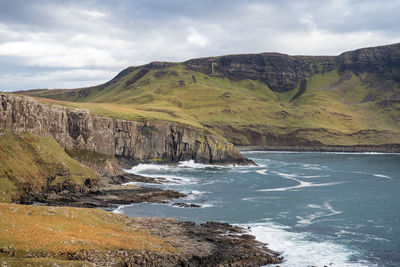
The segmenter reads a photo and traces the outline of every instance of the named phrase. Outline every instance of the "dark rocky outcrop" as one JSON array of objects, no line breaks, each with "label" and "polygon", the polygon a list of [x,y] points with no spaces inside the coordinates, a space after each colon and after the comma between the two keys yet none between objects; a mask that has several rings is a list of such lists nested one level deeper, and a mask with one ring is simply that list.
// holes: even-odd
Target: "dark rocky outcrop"
[{"label": "dark rocky outcrop", "polygon": [[150,231],[152,235],[163,238],[168,238],[170,246],[177,248],[177,252],[173,253],[147,252],[120,250],[106,251],[84,250],[77,253],[72,253],[67,256],[71,260],[85,261],[96,264],[94,266],[161,266],[166,267],[171,266],[189,266],[193,267],[202,266],[228,266],[232,267],[247,266],[251,267],[281,263],[282,259],[279,253],[269,249],[262,243],[256,240],[253,236],[246,234],[243,228],[230,225],[226,223],[208,222],[203,224],[197,225],[191,222],[180,222],[174,219],[150,218],[134,218],[127,227],[136,227]]},{"label": "dark rocky outcrop", "polygon": [[[217,130],[221,132],[227,133],[231,136],[246,136],[245,142],[240,139],[229,140],[234,143],[239,150],[270,150],[305,151],[324,151],[363,152],[361,151],[375,152],[400,153],[400,145],[395,142],[389,142],[395,137],[397,138],[398,134],[388,130],[380,130],[368,129],[350,133],[345,133],[323,128],[280,128],[276,134],[277,129],[262,126],[235,128],[228,125],[219,125]],[[359,143],[352,143],[348,144],[346,140],[357,140]],[[280,113],[283,119],[288,115],[282,110]]]},{"label": "dark rocky outcrop", "polygon": [[307,85],[307,81],[304,79],[302,80],[301,81],[299,87],[299,91],[292,97],[290,101],[294,101],[295,100],[305,93]]},{"label": "dark rocky outcrop", "polygon": [[328,71],[337,68],[340,72],[351,71],[357,74],[365,72],[376,75],[385,80],[392,80],[400,82],[400,44],[394,44],[392,45],[368,48],[364,48],[353,51],[346,52],[338,56],[290,56],[285,54],[273,53],[234,55],[194,59],[184,62],[185,66],[189,69],[211,75],[215,75],[225,77],[235,81],[245,79],[257,80],[266,83],[273,91],[280,92],[286,92],[295,89],[302,80],[316,73]]},{"label": "dark rocky outcrop", "polygon": [[374,74],[385,80],[392,80],[400,82],[400,44],[394,44],[392,45],[375,47],[358,49],[353,51],[346,52],[337,57],[337,63],[339,66],[339,70],[343,72],[346,71],[351,71],[355,73],[361,73],[365,72]]},{"label": "dark rocky outcrop", "polygon": [[321,71],[327,71],[333,69],[335,65],[334,57],[320,56],[292,56],[276,53],[264,53],[260,54],[232,55],[217,57],[194,59],[184,62],[186,68],[211,75],[216,75],[228,78],[235,81],[246,79],[258,80],[268,85],[273,91],[280,92],[284,92],[289,91],[297,87],[298,83],[321,69]]},{"label": "dark rocky outcrop", "polygon": [[88,110],[67,108],[60,106],[45,106],[32,98],[0,93],[0,128],[12,131],[27,131],[40,136],[50,135],[63,147],[92,151],[106,155],[112,155],[133,162],[155,161],[160,162],[174,162],[193,159],[197,162],[208,163],[245,163],[246,159],[242,156],[234,146],[222,137],[208,133],[203,130],[189,126],[171,122],[136,122],[96,116],[91,115]]},{"label": "dark rocky outcrop", "polygon": [[177,198],[185,197],[187,195],[171,190],[163,190],[158,188],[140,187],[134,185],[118,186],[116,185],[111,187],[101,188],[95,191],[89,192],[72,192],[67,190],[59,191],[53,191],[50,193],[42,195],[42,197],[36,195],[31,201],[37,204],[41,203],[46,205],[57,206],[85,207],[90,208],[107,208],[114,209],[121,205],[126,205],[134,203],[150,202],[155,203],[166,203],[171,200]]},{"label": "dark rocky outcrop", "polygon": [[[94,208],[101,208],[114,209],[121,205],[146,202],[159,203],[166,203],[177,198],[185,197],[185,194],[171,190],[165,190],[153,187],[142,187],[130,182],[151,183],[162,183],[155,178],[149,178],[127,173],[114,176],[103,176],[96,179],[86,179],[84,183],[80,184],[70,181],[64,181],[60,183],[53,184],[52,181],[56,177],[51,177],[47,179],[47,185],[40,190],[33,190],[27,187],[21,198],[18,199],[14,202],[22,204],[30,204],[34,203],[42,205],[79,207]],[[63,176],[61,172],[58,176]]]}]

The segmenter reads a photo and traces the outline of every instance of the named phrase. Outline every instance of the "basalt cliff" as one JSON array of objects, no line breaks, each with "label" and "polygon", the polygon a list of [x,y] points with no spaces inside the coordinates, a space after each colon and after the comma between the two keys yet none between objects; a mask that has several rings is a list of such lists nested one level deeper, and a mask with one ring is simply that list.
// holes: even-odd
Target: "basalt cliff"
[{"label": "basalt cliff", "polygon": [[210,134],[203,130],[173,122],[139,122],[122,120],[91,115],[87,109],[75,109],[54,105],[50,106],[42,104],[30,97],[19,96],[1,93],[0,98],[0,128],[9,131],[27,131],[39,136],[51,136],[63,147],[96,152],[101,154],[114,156],[122,160],[134,163],[143,162],[174,162],[188,160],[204,163],[246,163],[245,159],[234,146],[222,137]]}]

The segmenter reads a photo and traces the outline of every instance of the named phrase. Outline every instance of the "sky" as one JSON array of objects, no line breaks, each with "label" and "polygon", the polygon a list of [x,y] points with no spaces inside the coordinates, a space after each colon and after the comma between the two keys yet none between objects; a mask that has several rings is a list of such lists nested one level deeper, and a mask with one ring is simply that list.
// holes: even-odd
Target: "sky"
[{"label": "sky", "polygon": [[84,0],[0,0],[0,91],[9,91],[42,88],[76,88],[101,84],[111,79],[120,71],[129,66],[136,66],[155,61],[184,61],[192,58],[230,54],[277,52],[293,55],[335,55],[358,48],[391,44],[400,42],[400,0],[262,0]]}]

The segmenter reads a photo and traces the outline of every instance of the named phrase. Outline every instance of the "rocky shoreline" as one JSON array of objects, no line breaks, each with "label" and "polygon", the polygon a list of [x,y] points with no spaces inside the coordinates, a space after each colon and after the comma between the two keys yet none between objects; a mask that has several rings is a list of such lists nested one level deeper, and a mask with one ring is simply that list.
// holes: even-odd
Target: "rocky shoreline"
[{"label": "rocky shoreline", "polygon": [[[41,258],[52,259],[66,258],[69,262],[84,262],[84,266],[260,266],[268,264],[280,264],[283,259],[279,252],[268,249],[266,245],[256,240],[254,236],[248,235],[245,229],[225,223],[209,222],[198,224],[191,222],[182,222],[176,219],[154,218],[130,218],[125,215],[112,214],[108,216],[121,216],[126,220],[124,228],[127,232],[133,230],[147,231],[153,236],[165,240],[175,251],[163,251],[115,249],[97,250],[85,249],[60,255],[48,253],[44,255],[32,252],[27,252],[21,258],[21,253],[9,248],[0,248],[0,261],[6,266],[16,260],[37,259]],[[31,197],[32,203],[36,204],[57,207],[42,207],[48,209],[51,215],[61,206],[93,208],[102,208],[106,210],[113,210],[119,205],[144,202],[168,203],[185,208],[194,208],[198,206],[171,201],[186,195],[170,190],[164,190],[152,187],[140,187],[131,182],[159,184],[165,182],[160,178],[148,178],[133,174],[125,173],[114,177],[103,177],[103,182],[90,190],[80,192],[64,190],[60,192],[51,192]],[[55,266],[64,266],[63,263]]]},{"label": "rocky shoreline", "polygon": [[[209,222],[200,225],[190,222],[181,222],[176,219],[156,218],[130,218],[125,215],[115,214],[96,209],[69,208],[63,207],[45,207],[0,203],[3,230],[11,234],[11,240],[20,240],[20,235],[24,235],[25,246],[13,241],[8,245],[0,244],[0,265],[5,266],[164,266],[258,266],[281,263],[282,259],[279,253],[268,249],[265,245],[246,233],[245,229],[225,223]],[[50,247],[48,242],[60,248]],[[59,229],[55,236],[54,229]],[[12,229],[18,229],[17,233]],[[84,233],[82,229],[87,229]]]},{"label": "rocky shoreline", "polygon": [[167,190],[151,187],[141,187],[134,184],[130,184],[124,185],[124,183],[134,182],[149,183],[157,183],[157,180],[153,178],[147,178],[142,176],[125,173],[114,177],[108,177],[109,181],[101,183],[101,185],[86,191],[74,191],[67,190],[57,191],[53,191],[30,197],[29,203],[33,203],[41,205],[64,206],[94,208],[104,208],[110,210],[117,208],[120,205],[145,202],[164,203],[179,198],[184,197],[187,195],[171,190]]},{"label": "rocky shoreline", "polygon": [[176,253],[141,253],[130,251],[110,251],[107,253],[97,253],[94,251],[84,251],[71,257],[71,259],[90,261],[97,266],[162,266],[166,267],[171,266],[229,266],[233,267],[246,266],[252,267],[270,264],[278,264],[283,261],[278,252],[268,249],[264,244],[256,240],[253,236],[246,234],[245,230],[239,227],[230,225],[226,223],[209,222],[202,224],[196,224],[192,222],[181,222],[175,219],[149,218],[132,218],[129,227],[138,227],[146,229],[156,236],[170,240],[169,245],[178,249]]},{"label": "rocky shoreline", "polygon": [[[241,155],[236,148],[222,137],[185,125],[169,122],[136,122],[93,116],[86,110],[44,105],[31,98],[0,93],[0,132],[13,142],[14,146],[3,144],[4,150],[0,150],[5,156],[26,154],[30,163],[26,166],[10,165],[14,159],[3,166],[5,178],[3,183],[14,190],[13,195],[6,190],[7,202],[29,205],[23,205],[0,203],[1,226],[8,232],[0,238],[0,263],[4,266],[68,266],[72,265],[93,266],[259,266],[271,263],[279,263],[283,261],[278,253],[269,249],[246,233],[244,229],[223,223],[209,222],[200,225],[190,222],[180,222],[174,219],[150,218],[133,218],[104,211],[114,209],[121,205],[144,202],[166,203],[185,208],[197,208],[197,205],[174,201],[186,195],[179,192],[152,187],[141,187],[128,182],[151,183],[163,183],[162,179],[147,178],[122,172],[120,165],[142,162],[165,162],[174,163],[187,160],[210,164],[254,164]],[[55,250],[46,243],[52,238],[59,249]],[[139,246],[134,248],[126,241],[128,237]],[[168,248],[158,247],[157,242],[164,244]],[[30,248],[20,245],[30,243]],[[53,161],[54,156],[61,160]],[[39,249],[39,242],[44,244]],[[36,258],[40,263],[31,260]]]}]

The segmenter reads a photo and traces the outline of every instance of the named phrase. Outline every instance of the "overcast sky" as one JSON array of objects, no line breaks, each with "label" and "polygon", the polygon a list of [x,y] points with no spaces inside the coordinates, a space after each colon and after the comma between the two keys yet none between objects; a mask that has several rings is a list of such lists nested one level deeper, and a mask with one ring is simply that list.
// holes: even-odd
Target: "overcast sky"
[{"label": "overcast sky", "polygon": [[87,1],[45,0],[0,0],[0,91],[39,88],[74,88],[99,84],[109,80],[120,71],[128,66],[144,64],[153,61],[182,61],[198,57],[243,53],[278,52],[294,55],[336,55],[346,51],[363,47],[392,44],[400,42],[400,0],[344,0],[326,1],[244,0],[91,0]]}]

